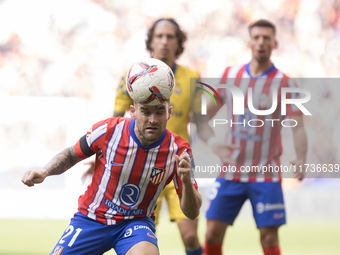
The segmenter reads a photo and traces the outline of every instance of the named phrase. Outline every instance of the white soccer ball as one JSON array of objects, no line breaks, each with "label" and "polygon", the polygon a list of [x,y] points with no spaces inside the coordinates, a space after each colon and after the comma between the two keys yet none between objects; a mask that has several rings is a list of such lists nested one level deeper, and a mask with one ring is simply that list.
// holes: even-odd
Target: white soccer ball
[{"label": "white soccer ball", "polygon": [[154,106],[159,105],[160,103],[170,99],[170,95],[171,96],[174,89],[175,81],[174,75],[170,67],[166,64],[160,60],[151,58],[147,58],[132,65],[127,75],[126,80],[126,86],[128,93],[133,100],[145,105]]}]

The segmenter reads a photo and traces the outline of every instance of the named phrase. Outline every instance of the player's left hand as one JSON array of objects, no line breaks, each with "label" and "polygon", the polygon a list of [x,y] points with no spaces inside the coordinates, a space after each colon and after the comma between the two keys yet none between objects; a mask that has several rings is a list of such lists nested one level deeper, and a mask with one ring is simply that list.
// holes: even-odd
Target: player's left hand
[{"label": "player's left hand", "polygon": [[191,183],[191,163],[189,157],[186,152],[183,152],[180,156],[176,155],[175,156],[177,167],[177,173],[178,175],[181,179],[182,183]]},{"label": "player's left hand", "polygon": [[295,160],[291,160],[290,163],[291,165],[295,166],[294,177],[300,181],[302,181],[304,177],[306,169],[305,166],[305,162],[303,160],[297,159],[293,159]]}]

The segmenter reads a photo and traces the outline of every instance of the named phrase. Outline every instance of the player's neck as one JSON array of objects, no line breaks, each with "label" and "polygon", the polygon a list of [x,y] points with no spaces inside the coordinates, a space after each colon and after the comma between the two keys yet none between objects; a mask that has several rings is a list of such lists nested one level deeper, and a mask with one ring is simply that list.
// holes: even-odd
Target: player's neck
[{"label": "player's neck", "polygon": [[253,59],[252,59],[250,63],[249,70],[250,73],[252,77],[254,77],[258,76],[262,74],[268,70],[272,67],[272,62],[269,60],[265,62],[261,63]]}]

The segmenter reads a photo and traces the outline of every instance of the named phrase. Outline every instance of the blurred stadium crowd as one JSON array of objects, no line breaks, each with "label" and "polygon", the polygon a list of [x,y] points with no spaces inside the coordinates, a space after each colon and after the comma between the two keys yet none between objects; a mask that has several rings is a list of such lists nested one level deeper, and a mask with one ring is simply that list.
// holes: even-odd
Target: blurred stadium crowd
[{"label": "blurred stadium crowd", "polygon": [[[107,114],[112,114],[114,96],[121,76],[130,65],[138,59],[148,56],[144,43],[147,29],[152,22],[161,17],[174,17],[188,34],[185,53],[180,57],[179,62],[197,69],[203,77],[219,77],[227,65],[240,64],[250,60],[250,52],[247,48],[248,33],[247,27],[250,22],[260,18],[269,19],[277,25],[279,45],[279,49],[273,53],[273,61],[277,67],[290,76],[299,78],[332,77],[340,77],[340,0],[243,0],[239,1],[225,0],[210,0],[208,5],[205,0],[174,0],[170,1],[136,0],[61,0],[57,1],[35,0],[28,1],[12,0],[0,0],[0,98],[11,96],[36,97],[66,97],[99,102],[108,101]],[[335,131],[340,125],[335,119],[340,113],[338,107],[325,122],[306,122],[312,126],[319,125],[319,129],[311,131],[319,134],[313,143],[315,147],[315,153],[321,155],[320,161],[336,162],[337,147],[332,145],[336,140]],[[4,119],[0,123],[0,137],[2,141],[10,139],[7,131],[15,125],[15,121],[9,124]],[[319,96],[324,100],[335,103],[337,92],[331,87],[323,90]],[[327,110],[325,105],[319,117],[324,118]],[[320,143],[324,145],[324,149],[320,148]],[[58,132],[65,132],[62,127]]]},{"label": "blurred stadium crowd", "polygon": [[163,16],[175,18],[188,33],[189,37],[185,52],[180,61],[199,70],[203,77],[218,77],[226,65],[241,63],[249,60],[249,53],[247,49],[247,24],[259,18],[271,19],[278,27],[279,48],[274,54],[273,60],[280,69],[294,77],[338,77],[340,73],[340,0],[263,0],[253,1],[211,0],[207,6],[204,0],[195,1],[185,0],[164,1],[78,0],[46,1],[42,0],[23,1],[15,0],[1,0],[0,8],[0,95],[43,96],[70,96],[90,99],[94,94],[106,91],[114,91],[121,75],[136,59],[146,56],[144,42],[146,29],[152,21]]}]

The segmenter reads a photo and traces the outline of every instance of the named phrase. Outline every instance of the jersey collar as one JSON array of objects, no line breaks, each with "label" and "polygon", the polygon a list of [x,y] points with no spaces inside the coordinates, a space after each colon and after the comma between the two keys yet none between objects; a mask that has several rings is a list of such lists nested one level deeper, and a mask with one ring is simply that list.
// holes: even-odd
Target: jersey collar
[{"label": "jersey collar", "polygon": [[250,61],[248,64],[247,63],[245,68],[247,73],[250,77],[250,78],[254,79],[259,78],[261,77],[269,74],[275,70],[276,70],[276,68],[272,62],[272,66],[267,70],[263,73],[257,76],[253,77],[250,72]]},{"label": "jersey collar", "polygon": [[175,62],[172,68],[171,68],[174,75],[175,75],[175,73],[177,69],[177,65]]},{"label": "jersey collar", "polygon": [[129,125],[129,128],[130,134],[133,139],[137,144],[137,145],[143,149],[150,149],[154,148],[158,146],[164,141],[167,130],[166,128],[162,135],[157,141],[152,144],[148,146],[142,146],[142,145],[136,136],[134,130],[135,123],[135,119],[132,119]]}]

